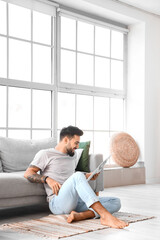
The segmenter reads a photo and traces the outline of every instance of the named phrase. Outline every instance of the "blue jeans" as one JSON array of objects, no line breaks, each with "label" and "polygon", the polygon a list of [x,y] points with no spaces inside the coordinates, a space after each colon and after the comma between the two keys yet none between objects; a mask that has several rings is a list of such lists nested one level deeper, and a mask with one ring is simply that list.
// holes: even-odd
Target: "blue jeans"
[{"label": "blue jeans", "polygon": [[99,201],[103,206],[105,208],[112,214],[113,213],[119,211],[120,207],[121,207],[120,200],[121,199],[110,197],[100,197],[96,196],[96,195],[88,183],[84,174],[80,172],[76,172],[70,177],[66,180],[59,191],[58,195],[53,197],[49,203],[49,207],[52,213],[55,214],[69,214],[74,210],[77,212],[83,212],[87,210],[90,210],[94,212],[96,218],[100,216],[91,208],[89,207],[94,203]]}]

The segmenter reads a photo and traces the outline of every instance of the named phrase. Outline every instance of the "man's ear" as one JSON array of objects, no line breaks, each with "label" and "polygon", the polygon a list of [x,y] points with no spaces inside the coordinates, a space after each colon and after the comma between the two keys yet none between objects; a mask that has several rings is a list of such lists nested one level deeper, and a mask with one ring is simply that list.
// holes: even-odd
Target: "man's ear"
[{"label": "man's ear", "polygon": [[63,140],[65,144],[67,144],[69,140],[69,139],[66,135]]}]

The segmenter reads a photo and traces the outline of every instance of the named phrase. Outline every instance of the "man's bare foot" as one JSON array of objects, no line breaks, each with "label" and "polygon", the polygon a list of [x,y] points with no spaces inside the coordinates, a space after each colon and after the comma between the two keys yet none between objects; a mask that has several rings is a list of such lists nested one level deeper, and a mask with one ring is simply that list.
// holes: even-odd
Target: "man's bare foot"
[{"label": "man's bare foot", "polygon": [[70,223],[74,221],[77,221],[82,220],[81,217],[80,213],[76,212],[77,211],[72,211],[68,217],[67,220],[68,223]]},{"label": "man's bare foot", "polygon": [[113,228],[118,228],[120,229],[128,226],[129,225],[128,223],[118,219],[118,218],[115,217],[111,215],[112,216],[108,216],[100,219],[102,225],[106,225]]},{"label": "man's bare foot", "polygon": [[74,221],[78,221],[87,219],[92,218],[94,218],[95,215],[94,215],[93,211],[88,210],[84,212],[79,212],[73,211],[71,212],[67,219],[67,222],[70,223]]}]

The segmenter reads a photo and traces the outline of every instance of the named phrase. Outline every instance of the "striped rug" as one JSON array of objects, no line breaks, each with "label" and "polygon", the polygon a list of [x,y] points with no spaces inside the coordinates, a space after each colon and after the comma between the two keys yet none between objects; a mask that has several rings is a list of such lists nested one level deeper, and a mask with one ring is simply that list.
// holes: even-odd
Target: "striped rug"
[{"label": "striped rug", "polygon": [[[27,220],[28,221],[18,222],[14,223],[4,224],[0,226],[0,230],[11,229],[15,231],[34,234],[41,237],[52,239],[58,239],[76,235],[93,231],[95,231],[103,229],[107,229],[108,227],[100,224],[100,219],[91,219],[70,223],[72,224],[67,223],[66,218],[67,220],[68,215],[52,215],[52,214],[45,217],[43,217],[39,219]],[[113,215],[115,216],[122,220],[132,223],[149,219],[153,218],[155,217],[149,217],[137,214],[119,212]]]}]

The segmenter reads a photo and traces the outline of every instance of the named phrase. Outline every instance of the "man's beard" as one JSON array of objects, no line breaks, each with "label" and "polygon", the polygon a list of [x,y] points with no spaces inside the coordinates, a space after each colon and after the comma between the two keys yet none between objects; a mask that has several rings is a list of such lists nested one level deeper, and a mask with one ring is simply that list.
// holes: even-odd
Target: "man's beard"
[{"label": "man's beard", "polygon": [[72,157],[73,155],[74,157],[75,152],[73,151],[71,150],[73,149],[67,149],[67,154]]}]

